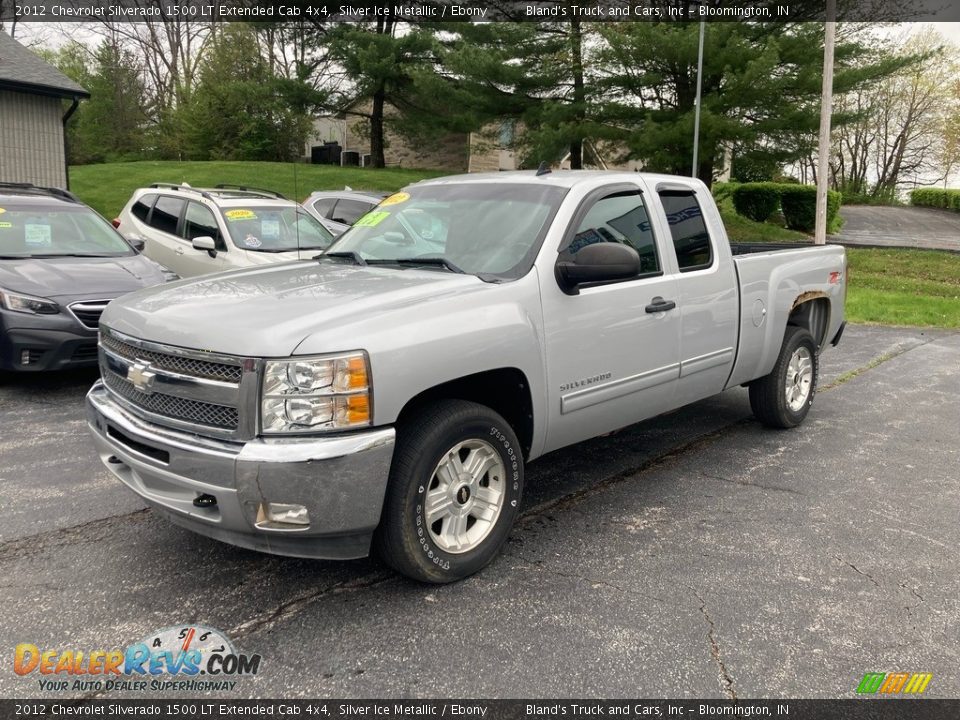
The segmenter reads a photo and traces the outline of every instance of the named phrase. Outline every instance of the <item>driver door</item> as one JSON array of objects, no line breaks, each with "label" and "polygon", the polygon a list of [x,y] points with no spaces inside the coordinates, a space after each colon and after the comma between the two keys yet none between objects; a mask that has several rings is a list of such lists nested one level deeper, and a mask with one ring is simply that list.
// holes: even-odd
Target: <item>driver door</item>
[{"label": "driver door", "polygon": [[580,206],[558,254],[561,259],[570,259],[582,248],[595,243],[612,242],[630,245],[641,257],[641,274],[636,278],[579,288],[574,295],[565,293],[553,277],[542,277],[549,405],[549,422],[545,452],[638,422],[673,408],[679,373],[680,313],[668,305],[677,300],[677,279],[660,240],[656,237],[640,187],[624,184],[596,190]]}]

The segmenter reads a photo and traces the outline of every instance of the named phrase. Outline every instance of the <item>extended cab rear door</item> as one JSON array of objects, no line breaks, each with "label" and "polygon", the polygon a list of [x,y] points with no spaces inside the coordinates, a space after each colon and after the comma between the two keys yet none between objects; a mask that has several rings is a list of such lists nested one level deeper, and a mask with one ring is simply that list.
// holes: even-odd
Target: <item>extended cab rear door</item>
[{"label": "extended cab rear door", "polygon": [[668,234],[651,223],[649,203],[639,184],[619,182],[593,190],[579,203],[553,258],[569,261],[579,250],[594,243],[613,242],[631,245],[641,256],[641,277],[580,288],[575,293],[565,292],[555,277],[544,274],[541,280],[546,352],[546,367],[550,410],[545,452],[622,427],[673,408],[679,369],[680,314],[670,305],[677,299],[677,279],[672,259],[665,258]]},{"label": "extended cab rear door", "polygon": [[656,184],[654,198],[661,212],[656,213],[657,220],[666,223],[661,232],[668,238],[669,251],[678,270],[677,312],[680,324],[679,352],[680,370],[675,405],[680,406],[722,392],[735,361],[740,308],[736,275],[728,242],[713,200],[705,186],[697,181],[684,182],[678,179]]}]

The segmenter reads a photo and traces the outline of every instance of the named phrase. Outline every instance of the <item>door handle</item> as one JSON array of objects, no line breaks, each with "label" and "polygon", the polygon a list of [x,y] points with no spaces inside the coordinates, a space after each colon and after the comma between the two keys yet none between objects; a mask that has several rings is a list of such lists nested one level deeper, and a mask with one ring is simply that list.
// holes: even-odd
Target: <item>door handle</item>
[{"label": "door handle", "polygon": [[647,305],[645,308],[646,313],[655,313],[667,311],[675,308],[677,304],[673,301],[668,301],[659,296],[657,296],[652,299],[651,304]]}]

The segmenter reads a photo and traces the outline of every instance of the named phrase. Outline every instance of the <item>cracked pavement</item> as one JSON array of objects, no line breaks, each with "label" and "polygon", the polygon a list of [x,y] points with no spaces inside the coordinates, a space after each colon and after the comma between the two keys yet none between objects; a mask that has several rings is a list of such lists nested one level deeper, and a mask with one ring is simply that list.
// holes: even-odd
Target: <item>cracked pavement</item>
[{"label": "cracked pavement", "polygon": [[960,526],[957,521],[960,502],[960,333],[850,326],[840,345],[822,357],[821,391],[804,426],[784,433],[764,429],[751,418],[745,390],[738,389],[651,421],[549,455],[529,466],[523,514],[501,556],[484,572],[454,586],[425,586],[397,577],[375,560],[336,563],[267,556],[196,536],[157,517],[101,468],[84,429],[82,398],[96,373],[8,379],[0,386],[0,504],[6,518],[0,529],[2,655],[0,697],[41,697],[37,681],[12,673],[12,648],[21,641],[47,648],[94,650],[122,647],[160,628],[192,621],[223,629],[243,652],[263,655],[261,674],[238,683],[239,697],[258,697],[851,697],[865,671],[933,672],[927,697],[960,697]]}]

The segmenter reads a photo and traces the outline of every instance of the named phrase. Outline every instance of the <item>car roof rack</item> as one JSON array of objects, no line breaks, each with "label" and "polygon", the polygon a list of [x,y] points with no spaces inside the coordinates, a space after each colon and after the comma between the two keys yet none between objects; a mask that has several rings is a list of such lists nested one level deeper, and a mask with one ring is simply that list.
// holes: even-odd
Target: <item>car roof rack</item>
[{"label": "car roof rack", "polygon": [[258,194],[276,198],[277,199],[285,200],[289,199],[282,194],[278,192],[270,190],[248,186],[231,184],[217,184],[214,189],[221,190],[234,190],[254,194]]},{"label": "car roof rack", "polygon": [[202,189],[194,188],[188,184],[182,184],[158,182],[159,183],[152,183],[149,187],[153,189],[169,189],[181,191],[193,192],[198,194],[207,199],[213,199],[208,192]]},{"label": "car roof rack", "polygon": [[70,202],[81,203],[78,197],[67,190],[52,187],[40,186],[29,183],[0,182],[0,191],[6,189],[13,190],[26,191],[30,193],[51,195]]}]

